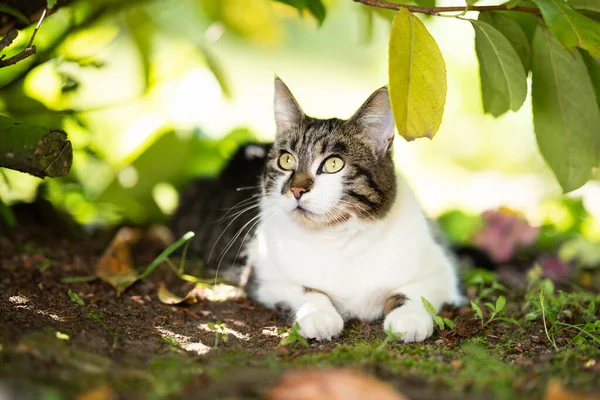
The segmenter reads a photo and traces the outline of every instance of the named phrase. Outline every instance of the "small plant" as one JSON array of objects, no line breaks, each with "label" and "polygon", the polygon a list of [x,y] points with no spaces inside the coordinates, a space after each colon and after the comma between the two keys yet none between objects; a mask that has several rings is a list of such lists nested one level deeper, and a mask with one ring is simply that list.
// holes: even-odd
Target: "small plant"
[{"label": "small plant", "polygon": [[219,340],[220,340],[225,343],[228,342],[229,336],[226,329],[225,324],[220,322],[221,321],[217,321],[217,323],[209,322],[207,325],[209,329],[210,330],[215,333],[215,341],[214,348],[218,347]]},{"label": "small plant", "polygon": [[80,306],[84,306],[85,304],[84,300],[76,293],[69,289],[68,291],[68,295],[72,302],[73,302],[79,305]]},{"label": "small plant", "polygon": [[404,334],[400,333],[394,333],[390,327],[389,329],[385,331],[386,335],[386,337],[381,344],[381,345],[377,347],[377,351],[381,351],[386,347],[389,342],[394,342],[403,339]]},{"label": "small plant", "polygon": [[440,330],[444,330],[446,327],[453,330],[454,325],[452,321],[447,318],[443,318],[437,315],[437,311],[430,302],[423,297],[421,297],[422,302],[425,309],[432,317],[434,321]]},{"label": "small plant", "polygon": [[477,316],[480,318],[483,327],[495,320],[504,320],[509,322],[518,323],[518,322],[509,318],[502,318],[497,316],[503,311],[506,303],[506,300],[504,296],[499,296],[497,299],[495,304],[488,302],[484,303],[491,313],[490,318],[486,321],[484,320],[483,313],[480,307],[476,303],[472,301],[471,304],[472,308]]},{"label": "small plant", "polygon": [[[287,329],[287,336],[280,341],[280,345],[285,346],[296,343],[300,343],[305,347],[310,347],[307,341],[300,333],[300,325],[296,322],[291,329]],[[286,333],[284,332],[280,332],[278,329],[278,333]]]}]

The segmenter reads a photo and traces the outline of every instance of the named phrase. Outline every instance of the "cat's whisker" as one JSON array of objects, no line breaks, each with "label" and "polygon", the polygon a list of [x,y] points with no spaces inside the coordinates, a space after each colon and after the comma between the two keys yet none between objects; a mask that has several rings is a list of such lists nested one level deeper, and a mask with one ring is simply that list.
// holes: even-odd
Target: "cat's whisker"
[{"label": "cat's whisker", "polygon": [[256,208],[260,206],[260,201],[256,201],[256,203],[250,205],[246,205],[246,206],[247,207],[242,210],[238,211],[231,215],[227,216],[227,214],[226,214],[218,220],[214,222],[217,223],[223,222],[231,218],[235,218],[235,217],[248,211],[254,208]]},{"label": "cat's whisker", "polygon": [[258,193],[251,196],[250,197],[239,202],[233,206],[228,208],[224,208],[218,209],[217,210],[223,211],[227,211],[222,218],[225,218],[229,213],[235,209],[242,207],[244,207],[249,204],[255,201],[257,204],[260,200],[259,198],[260,194]]},{"label": "cat's whisker", "polygon": [[216,246],[227,230],[237,219],[247,211],[249,211],[253,209],[255,207],[253,207],[239,214],[231,220],[223,230],[216,240],[212,247],[207,260],[207,265],[210,261],[212,256],[212,254]]},{"label": "cat's whisker", "polygon": [[[247,239],[248,235],[253,231],[257,224],[262,222],[264,227],[265,226],[266,226],[268,222],[281,212],[281,211],[282,210],[277,208],[269,218],[265,220],[263,218],[259,218],[248,230],[241,243],[239,247],[233,262],[234,265],[236,262],[242,248]],[[272,205],[271,209],[275,208]],[[259,216],[262,217],[262,214]]]},{"label": "cat's whisker", "polygon": [[239,187],[234,190],[239,191],[247,190],[256,189],[261,187],[261,185],[254,185],[256,186],[251,186]]}]

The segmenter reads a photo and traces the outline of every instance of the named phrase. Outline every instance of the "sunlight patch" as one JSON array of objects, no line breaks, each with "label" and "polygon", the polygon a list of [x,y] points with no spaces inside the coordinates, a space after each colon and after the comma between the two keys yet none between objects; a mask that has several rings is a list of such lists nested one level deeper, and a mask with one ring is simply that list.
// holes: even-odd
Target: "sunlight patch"
[{"label": "sunlight patch", "polygon": [[[225,325],[223,331],[224,334],[231,335],[241,340],[249,341],[250,339],[249,335],[236,331],[230,328],[229,328],[224,324]],[[204,331],[214,333],[215,331],[208,326],[208,324],[201,324],[197,325]]]},{"label": "sunlight patch", "polygon": [[204,355],[208,353],[211,349],[210,347],[205,345],[201,342],[193,342],[191,338],[188,336],[177,334],[173,332],[158,326],[155,326],[155,329],[160,333],[163,338],[166,337],[170,338],[177,342],[184,350],[197,353],[199,355]]}]

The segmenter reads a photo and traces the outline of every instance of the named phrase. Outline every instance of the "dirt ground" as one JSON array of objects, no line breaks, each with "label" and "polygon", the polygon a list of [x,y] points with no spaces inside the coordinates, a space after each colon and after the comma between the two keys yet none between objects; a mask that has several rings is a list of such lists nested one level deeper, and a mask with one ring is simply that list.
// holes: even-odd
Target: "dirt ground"
[{"label": "dirt ground", "polygon": [[[572,347],[569,340],[577,331],[565,331],[556,336],[557,345],[570,351],[554,352],[539,323],[517,327],[503,323],[492,324],[483,331],[470,328],[469,317],[460,324],[460,310],[450,309],[440,314],[456,321],[455,329],[436,333],[423,344],[382,343],[386,337],[379,324],[351,323],[337,340],[325,343],[311,342],[307,348],[299,344],[279,345],[287,329],[285,320],[247,299],[235,288],[222,285],[200,291],[198,303],[189,305],[165,305],[157,299],[157,283],[172,280],[159,270],[118,296],[114,288],[100,280],[84,283],[62,283],[63,278],[93,275],[95,266],[111,238],[111,233],[83,239],[66,239],[47,232],[23,228],[10,236],[0,236],[0,399],[104,399],[223,398],[234,399],[267,397],[283,373],[300,368],[354,367],[389,383],[411,399],[550,398],[548,382],[559,382],[560,389],[574,387],[583,392],[568,392],[576,398],[600,398],[600,349],[593,345]],[[150,246],[136,254],[136,265],[147,265],[158,253]],[[518,306],[520,293],[515,291],[515,298],[507,304],[507,309]],[[221,334],[215,333],[209,323],[224,323]]]}]

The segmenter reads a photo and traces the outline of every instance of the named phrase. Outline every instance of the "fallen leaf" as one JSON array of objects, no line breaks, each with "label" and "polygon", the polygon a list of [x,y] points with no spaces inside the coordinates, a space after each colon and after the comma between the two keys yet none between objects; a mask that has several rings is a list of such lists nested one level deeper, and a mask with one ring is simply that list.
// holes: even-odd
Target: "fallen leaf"
[{"label": "fallen leaf", "polygon": [[546,388],[543,400],[592,400],[600,398],[600,391],[596,390],[591,392],[585,392],[564,387],[559,379],[553,378],[555,379],[551,379]]},{"label": "fallen leaf", "polygon": [[358,400],[367,399],[390,400],[408,400],[407,397],[397,391],[389,384],[358,371],[350,369],[309,369],[292,371],[284,375],[268,394],[267,399],[272,400]]},{"label": "fallen leaf", "polygon": [[185,297],[181,297],[174,294],[166,288],[165,282],[161,282],[159,286],[158,295],[159,300],[163,303],[173,305],[180,304],[184,302],[187,304],[192,304],[197,302],[197,298],[194,294],[196,287],[192,288],[186,295]]},{"label": "fallen leaf", "polygon": [[472,310],[466,310],[460,314],[455,318],[454,325],[454,329],[459,336],[464,337],[471,337],[481,329],[481,320],[475,316],[475,312]]},{"label": "fallen leaf", "polygon": [[96,388],[92,389],[85,392],[76,397],[76,400],[116,400],[119,398],[112,389],[106,386]]},{"label": "fallen leaf", "polygon": [[141,239],[141,233],[139,230],[126,227],[122,227],[115,236],[96,265],[96,273],[99,278],[113,286],[119,295],[129,286],[133,283],[138,276],[137,272],[134,268],[134,263],[130,248]]}]

